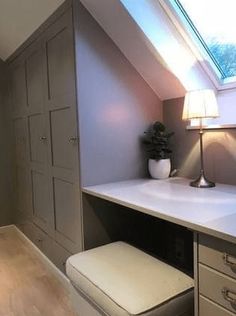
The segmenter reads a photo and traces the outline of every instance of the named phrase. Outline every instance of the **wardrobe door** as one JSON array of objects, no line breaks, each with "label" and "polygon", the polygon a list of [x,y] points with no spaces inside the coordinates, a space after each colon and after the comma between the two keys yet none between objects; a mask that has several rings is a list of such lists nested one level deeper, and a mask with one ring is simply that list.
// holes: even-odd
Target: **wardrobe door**
[{"label": "wardrobe door", "polygon": [[27,140],[28,142],[27,132],[28,134],[27,127],[27,118],[25,117],[18,117],[20,118],[15,118],[13,121],[13,127],[15,139],[15,158],[18,166],[19,165],[26,165],[28,160],[28,147]]},{"label": "wardrobe door", "polygon": [[41,166],[45,164],[47,160],[47,138],[45,126],[45,119],[43,114],[41,113],[37,113],[39,114],[33,114],[28,117],[29,134],[30,146],[30,160],[32,164],[39,165]]},{"label": "wardrobe door", "polygon": [[55,236],[56,240],[70,252],[79,252],[82,248],[81,225],[80,198],[79,173],[78,140],[77,127],[76,97],[75,96],[75,73],[72,22],[72,13],[70,9],[48,30],[46,38],[46,49],[48,72],[48,91],[47,95],[48,123],[48,129],[51,133],[49,150],[51,162],[50,166],[51,182],[51,186],[54,210]]},{"label": "wardrobe door", "polygon": [[30,183],[29,160],[29,143],[28,132],[27,113],[28,109],[27,96],[27,83],[25,63],[25,54],[23,53],[13,61],[9,67],[11,76],[11,95],[12,117],[12,122],[14,138],[15,168],[15,179],[14,183],[15,187],[16,212],[15,217],[21,222],[32,217],[32,203],[30,191]]},{"label": "wardrobe door", "polygon": [[16,168],[16,184],[15,182],[16,188],[16,209],[18,214],[17,215],[29,218],[32,214],[31,213],[32,208],[30,190],[30,175],[29,171],[27,167],[22,165],[17,165]]},{"label": "wardrobe door", "polygon": [[51,235],[53,235],[54,225],[53,206],[51,202],[49,185],[48,164],[48,140],[49,136],[46,129],[45,112],[45,102],[47,87],[45,48],[41,38],[28,48],[25,64],[26,64],[27,92],[28,100],[28,119],[29,141],[30,154],[29,155],[31,182],[32,205],[33,209],[33,220],[38,226]]},{"label": "wardrobe door", "polygon": [[17,61],[12,64],[11,69],[11,81],[12,109],[13,117],[21,117],[26,113],[27,109],[27,96],[26,87],[27,85],[26,80],[25,61],[23,57],[20,57]]},{"label": "wardrobe door", "polygon": [[28,105],[30,113],[34,114],[38,113],[42,113],[44,109],[44,103],[45,91],[44,89],[46,77],[45,78],[44,60],[44,56],[45,52],[43,46],[40,42],[36,42],[38,43],[33,44],[28,51],[28,54],[26,60],[26,67],[27,87]]},{"label": "wardrobe door", "polygon": [[48,180],[46,175],[45,174],[44,170],[40,170],[37,168],[32,168],[31,171],[31,183],[32,189],[33,211],[33,219],[34,223],[35,223],[45,231],[49,233],[50,235],[53,234],[53,226],[52,219],[53,221],[53,216],[51,216],[50,208],[50,197],[49,193]]},{"label": "wardrobe door", "polygon": [[29,154],[28,132],[27,119],[26,115],[21,117],[13,118],[13,128],[15,140],[15,159],[16,163],[15,168],[15,181],[16,203],[16,209],[17,213],[15,217],[24,219],[31,217],[32,213],[32,208],[30,190],[30,175],[28,166]]}]

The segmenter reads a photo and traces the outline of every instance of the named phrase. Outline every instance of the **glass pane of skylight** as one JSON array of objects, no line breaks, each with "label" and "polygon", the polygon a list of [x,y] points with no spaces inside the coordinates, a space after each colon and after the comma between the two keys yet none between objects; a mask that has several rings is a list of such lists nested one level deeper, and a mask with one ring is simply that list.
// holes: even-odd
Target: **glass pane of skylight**
[{"label": "glass pane of skylight", "polygon": [[236,17],[235,19],[236,11],[236,0],[175,0],[175,1],[188,21],[217,67],[221,74],[222,79],[228,78],[236,76]]}]

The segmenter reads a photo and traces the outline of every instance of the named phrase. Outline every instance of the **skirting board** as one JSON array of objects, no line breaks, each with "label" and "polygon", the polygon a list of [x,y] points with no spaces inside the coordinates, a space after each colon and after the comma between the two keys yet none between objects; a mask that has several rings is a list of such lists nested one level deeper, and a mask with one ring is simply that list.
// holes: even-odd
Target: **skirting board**
[{"label": "skirting board", "polygon": [[22,232],[14,225],[7,225],[9,226],[4,226],[0,227],[0,232],[15,232],[19,237],[20,238],[28,243],[30,247],[35,253],[39,259],[43,262],[48,269],[58,280],[66,290],[70,292],[71,288],[71,284],[68,278],[51,262],[42,252],[36,245],[34,245],[32,241]]}]

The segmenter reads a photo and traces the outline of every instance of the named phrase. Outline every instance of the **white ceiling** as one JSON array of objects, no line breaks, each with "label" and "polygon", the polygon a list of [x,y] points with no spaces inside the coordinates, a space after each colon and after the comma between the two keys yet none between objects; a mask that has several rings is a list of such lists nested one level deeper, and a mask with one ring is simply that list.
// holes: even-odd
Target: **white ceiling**
[{"label": "white ceiling", "polygon": [[33,33],[64,1],[65,0],[1,0],[0,3],[0,59],[5,60]]}]

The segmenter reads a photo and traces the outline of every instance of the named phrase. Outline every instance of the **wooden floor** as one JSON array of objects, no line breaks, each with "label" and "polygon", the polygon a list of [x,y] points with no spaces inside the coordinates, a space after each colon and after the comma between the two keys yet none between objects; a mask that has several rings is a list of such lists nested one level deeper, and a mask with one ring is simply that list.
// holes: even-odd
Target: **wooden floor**
[{"label": "wooden floor", "polygon": [[70,304],[68,292],[48,268],[43,261],[40,260],[36,253],[28,243],[19,237],[18,233],[13,231],[9,232],[0,229],[0,316],[75,316]]}]

